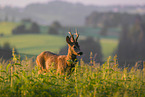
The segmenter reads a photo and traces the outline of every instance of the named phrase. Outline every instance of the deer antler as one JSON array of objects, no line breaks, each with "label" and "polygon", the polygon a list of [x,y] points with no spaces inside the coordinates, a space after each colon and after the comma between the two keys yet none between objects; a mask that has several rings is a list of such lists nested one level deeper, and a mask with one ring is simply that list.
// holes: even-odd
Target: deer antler
[{"label": "deer antler", "polygon": [[75,41],[77,42],[78,36],[79,38],[78,30],[76,28],[76,37]]},{"label": "deer antler", "polygon": [[74,37],[71,32],[67,32],[71,35],[71,42],[74,42]]}]

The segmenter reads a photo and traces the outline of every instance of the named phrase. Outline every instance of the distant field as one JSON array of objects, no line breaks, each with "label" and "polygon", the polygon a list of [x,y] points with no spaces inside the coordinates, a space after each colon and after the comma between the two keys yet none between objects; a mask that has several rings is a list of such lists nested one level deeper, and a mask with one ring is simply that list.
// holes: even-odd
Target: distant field
[{"label": "distant field", "polygon": [[116,49],[118,45],[118,40],[116,39],[108,39],[102,38],[100,42],[101,42],[102,50],[105,61],[106,60],[108,56],[112,56],[112,54]]},{"label": "distant field", "polygon": [[[18,22],[20,23],[8,22],[0,22],[0,34],[3,33],[5,35],[11,35],[12,34],[12,30],[16,27],[22,23]],[[40,26],[40,32],[43,34],[47,34],[48,32],[48,28],[50,27],[44,26]],[[30,26],[31,25],[27,25],[26,28]]]},{"label": "distant field", "polygon": [[[34,55],[38,55],[39,54],[43,51],[48,50],[53,52],[58,53],[61,48],[66,45],[65,38],[66,37],[61,36],[47,35],[37,34],[39,35],[35,34],[30,34],[26,35],[12,35],[1,37],[0,45],[2,46],[5,42],[9,42],[13,48],[14,47],[17,48],[18,52],[21,53]],[[112,55],[112,53],[115,49],[117,47],[118,41],[114,39],[106,39],[102,38],[100,42],[101,42],[102,50],[104,57],[105,60],[108,56]]]},{"label": "distant field", "polygon": [[19,23],[7,22],[0,22],[0,33],[3,33],[5,35],[10,35],[12,30],[17,26],[19,25]]},{"label": "distant field", "polygon": [[4,37],[1,38],[0,45],[3,45],[3,43],[8,42],[12,45],[10,46],[17,48],[18,52],[21,53],[36,55],[40,54],[40,52],[47,50],[49,50],[53,52],[58,52],[60,48],[64,46],[65,44],[65,38],[61,37],[61,36],[45,35],[35,35],[30,34],[26,35],[15,35]]}]

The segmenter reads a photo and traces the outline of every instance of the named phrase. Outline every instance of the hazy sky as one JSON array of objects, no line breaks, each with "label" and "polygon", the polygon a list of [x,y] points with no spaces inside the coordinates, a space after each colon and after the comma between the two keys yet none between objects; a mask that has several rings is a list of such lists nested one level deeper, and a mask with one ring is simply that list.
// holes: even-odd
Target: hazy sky
[{"label": "hazy sky", "polygon": [[94,5],[117,5],[115,4],[120,5],[118,4],[125,5],[137,5],[135,4],[140,5],[144,5],[145,4],[145,0],[0,0],[0,5],[3,6],[10,5],[11,6],[24,7],[29,4],[32,3],[39,3],[37,2],[42,3],[46,3],[52,1],[65,1],[75,3],[82,3],[86,5],[91,5],[89,4]]}]

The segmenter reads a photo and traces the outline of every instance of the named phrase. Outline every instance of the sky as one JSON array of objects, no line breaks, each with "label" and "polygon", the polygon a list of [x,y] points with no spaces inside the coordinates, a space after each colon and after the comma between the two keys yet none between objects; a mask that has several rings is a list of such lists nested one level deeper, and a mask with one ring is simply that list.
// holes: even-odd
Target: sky
[{"label": "sky", "polygon": [[28,5],[28,4],[35,3],[46,3],[52,1],[65,1],[75,3],[81,3],[85,5],[104,5],[102,6],[111,5],[145,5],[145,0],[0,0],[0,6],[4,7],[5,6],[9,6],[20,7],[24,7]]}]

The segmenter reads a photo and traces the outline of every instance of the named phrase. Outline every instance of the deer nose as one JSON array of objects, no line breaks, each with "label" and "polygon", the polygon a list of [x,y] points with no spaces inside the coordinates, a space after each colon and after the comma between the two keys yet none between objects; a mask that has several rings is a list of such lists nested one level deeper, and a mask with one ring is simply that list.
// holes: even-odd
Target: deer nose
[{"label": "deer nose", "polygon": [[79,55],[83,55],[83,52],[78,52]]}]

